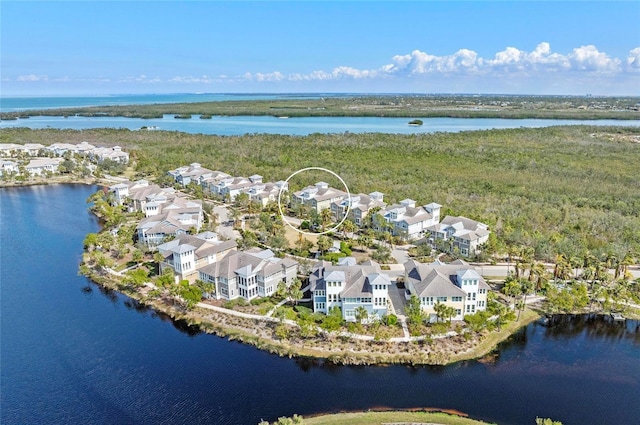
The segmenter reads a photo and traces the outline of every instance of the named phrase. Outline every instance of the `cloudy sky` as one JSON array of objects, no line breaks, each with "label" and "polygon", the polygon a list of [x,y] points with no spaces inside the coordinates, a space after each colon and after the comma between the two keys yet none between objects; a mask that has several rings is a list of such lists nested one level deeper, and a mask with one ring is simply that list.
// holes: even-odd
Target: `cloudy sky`
[{"label": "cloudy sky", "polygon": [[208,92],[217,93],[267,92],[461,93],[640,95],[640,2],[546,1],[535,2],[509,1],[337,2],[303,1],[223,2],[219,1],[39,2],[3,0],[0,11],[1,27],[1,95],[51,95]]}]

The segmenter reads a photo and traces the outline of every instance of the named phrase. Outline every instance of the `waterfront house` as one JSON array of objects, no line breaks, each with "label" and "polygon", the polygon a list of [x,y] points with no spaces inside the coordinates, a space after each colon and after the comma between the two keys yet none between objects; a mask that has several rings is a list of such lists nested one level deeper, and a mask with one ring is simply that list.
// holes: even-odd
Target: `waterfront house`
[{"label": "waterfront house", "polygon": [[57,173],[59,166],[64,160],[63,158],[34,158],[25,166],[25,170],[28,174],[33,175],[42,175],[47,172],[52,173]]},{"label": "waterfront house", "polygon": [[352,195],[336,201],[331,204],[331,210],[336,221],[341,221],[349,209],[349,214],[347,218],[358,226],[361,226],[365,224],[365,219],[373,208],[378,208],[383,209],[386,205],[383,200],[383,194],[379,192],[373,192],[367,195],[363,194]]},{"label": "waterfront house", "polygon": [[19,172],[18,164],[16,162],[8,160],[0,160],[0,175],[16,174],[20,173]]},{"label": "waterfront house", "polygon": [[423,206],[416,207],[416,202],[410,199],[405,199],[398,204],[394,204],[383,209],[377,213],[381,219],[377,220],[377,230],[380,231],[387,229],[391,231],[392,235],[397,236],[405,240],[414,240],[422,238],[429,227],[434,225],[439,222],[441,204],[433,203]]},{"label": "waterfront house", "polygon": [[428,228],[430,235],[434,242],[438,240],[450,241],[449,248],[452,253],[455,248],[464,256],[469,256],[479,253],[481,245],[488,241],[490,232],[486,224],[464,217],[447,216],[439,223],[433,225]]},{"label": "waterfront house", "polygon": [[288,287],[296,277],[298,269],[298,263],[294,260],[287,258],[282,259],[275,257],[273,251],[254,248],[243,252],[233,250],[218,261],[198,269],[200,280],[216,284],[215,298],[229,300],[240,298],[250,300],[275,294],[279,283],[284,282]]},{"label": "waterfront house", "polygon": [[387,313],[388,303],[388,289],[391,284],[391,280],[387,274],[382,272],[379,265],[372,261],[360,265],[356,264],[355,259],[351,257],[341,258],[337,265],[324,261],[318,262],[314,267],[309,278],[313,310],[327,314],[334,306],[341,309],[343,319],[347,321],[355,321],[357,307],[362,307],[367,311],[368,315],[366,322],[377,320]]},{"label": "waterfront house", "polygon": [[462,260],[457,260],[449,264],[437,262],[429,264],[420,263],[414,260],[409,260],[404,264],[405,272],[405,285],[408,293],[406,297],[415,296],[419,299],[423,310],[432,322],[436,320],[436,315],[434,307],[438,302],[454,308],[455,312],[452,320],[462,320],[466,314],[472,314],[486,309],[489,286],[475,268]]},{"label": "waterfront house", "polygon": [[172,269],[177,277],[181,280],[183,279],[194,280],[198,277],[197,270],[205,266],[220,260],[238,245],[233,241],[221,241],[216,233],[207,231],[194,235],[189,235],[183,234],[168,242],[158,245],[157,250],[163,257],[160,266],[161,273],[166,268]]}]

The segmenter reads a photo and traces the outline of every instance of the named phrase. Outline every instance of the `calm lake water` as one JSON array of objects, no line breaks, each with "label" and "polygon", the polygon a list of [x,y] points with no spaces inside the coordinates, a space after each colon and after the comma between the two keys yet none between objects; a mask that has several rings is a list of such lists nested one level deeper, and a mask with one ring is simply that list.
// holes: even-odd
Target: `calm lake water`
[{"label": "calm lake water", "polygon": [[154,119],[144,119],[117,117],[89,117],[71,116],[67,118],[60,117],[39,116],[26,119],[0,121],[0,128],[28,127],[34,129],[50,128],[79,130],[97,128],[119,128],[133,130],[138,130],[144,127],[156,127],[161,130],[198,134],[239,135],[254,133],[297,135],[306,135],[314,133],[366,133],[370,132],[408,134],[443,132],[453,132],[526,127],[535,128],[564,125],[632,126],[640,127],[640,120],[570,120],[524,119],[456,118],[423,118],[423,126],[409,126],[407,118],[351,117],[310,117],[280,118],[268,116],[216,116],[209,119],[201,119],[196,114],[190,119],[175,119],[173,115],[166,115],[162,118]]},{"label": "calm lake water", "polygon": [[122,295],[102,290],[77,273],[85,234],[99,230],[98,222],[86,211],[85,199],[97,188],[78,185],[54,185],[0,190],[0,256],[1,376],[0,408],[3,424],[114,423],[256,424],[261,418],[275,420],[278,416],[381,407],[435,407],[460,410],[474,417],[504,424],[532,424],[536,415],[556,418],[566,424],[640,424],[640,323],[632,320],[620,325],[602,317],[562,318],[553,328],[532,324],[502,345],[495,363],[463,362],[448,367],[348,367],[277,357],[251,347],[198,332],[141,307]]}]

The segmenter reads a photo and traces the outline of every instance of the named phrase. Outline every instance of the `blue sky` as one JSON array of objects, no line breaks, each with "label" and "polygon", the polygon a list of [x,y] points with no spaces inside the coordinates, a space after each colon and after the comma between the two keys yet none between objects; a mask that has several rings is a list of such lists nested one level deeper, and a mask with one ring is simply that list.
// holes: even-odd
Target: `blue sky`
[{"label": "blue sky", "polygon": [[355,92],[565,94],[640,95],[640,2],[584,2],[449,1],[445,2],[294,2],[148,1],[126,2],[15,2],[3,0],[0,5],[1,95],[60,95],[138,93],[229,92]]}]

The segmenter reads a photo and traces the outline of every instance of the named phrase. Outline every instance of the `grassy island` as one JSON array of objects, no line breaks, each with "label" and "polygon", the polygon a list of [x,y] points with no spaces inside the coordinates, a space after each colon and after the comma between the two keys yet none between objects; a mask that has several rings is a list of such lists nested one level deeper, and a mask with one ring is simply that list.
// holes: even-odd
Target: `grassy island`
[{"label": "grassy island", "polygon": [[0,119],[13,119],[31,116],[116,116],[142,118],[161,118],[164,114],[187,115],[212,115],[235,116],[246,115],[284,117],[308,117],[312,116],[335,117],[409,117],[497,118],[520,119],[524,118],[559,119],[617,119],[621,120],[640,119],[640,111],[637,105],[640,99],[636,97],[617,98],[597,97],[506,96],[490,95],[479,96],[461,95],[405,95],[349,96],[335,96],[313,99],[243,100],[189,103],[62,108],[2,113]]}]

